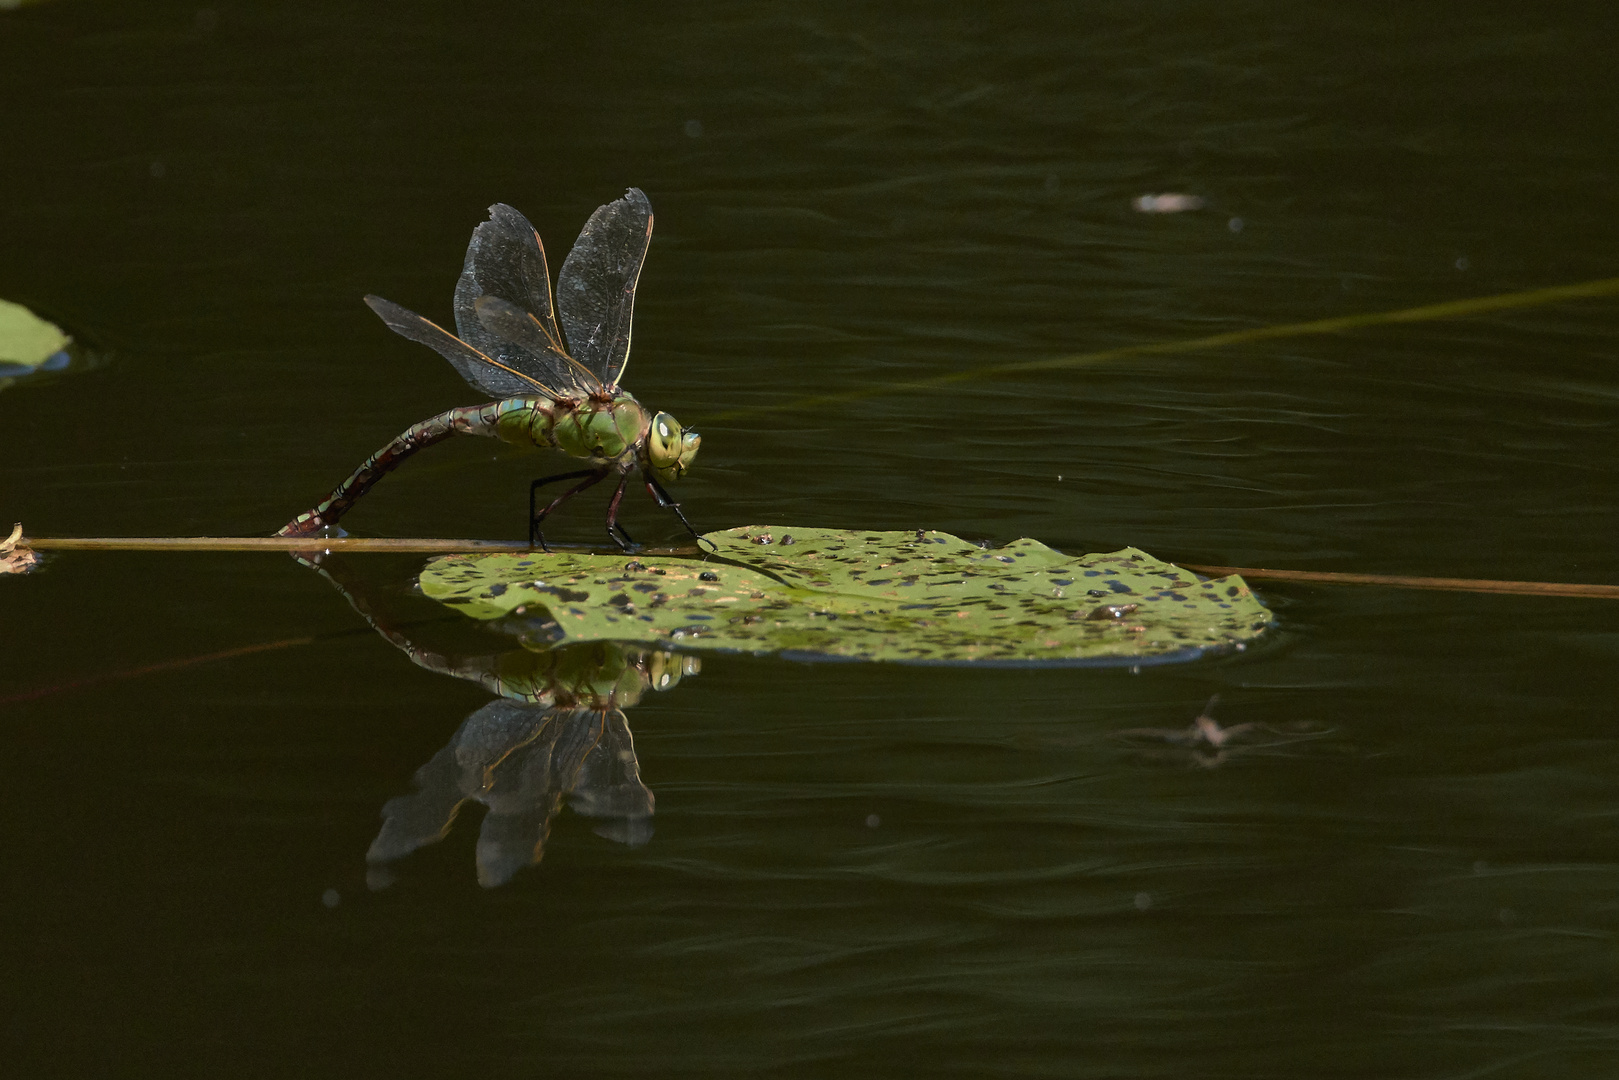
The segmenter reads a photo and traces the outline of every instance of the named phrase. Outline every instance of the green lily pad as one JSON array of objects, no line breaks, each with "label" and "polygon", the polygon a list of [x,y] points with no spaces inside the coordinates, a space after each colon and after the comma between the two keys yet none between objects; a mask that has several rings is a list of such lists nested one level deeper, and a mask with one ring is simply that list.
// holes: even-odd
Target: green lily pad
[{"label": "green lily pad", "polygon": [[66,349],[71,339],[57,327],[35,315],[24,306],[0,299],[0,369],[14,368],[31,370],[45,364]]},{"label": "green lily pad", "polygon": [[431,561],[419,577],[423,594],[478,619],[547,613],[568,641],[612,640],[678,648],[929,663],[1143,663],[1181,660],[1240,648],[1271,626],[1271,614],[1238,576],[1209,581],[1134,549],[1072,557],[1025,538],[991,551],[939,532],[866,532],[817,529],[745,527],[707,535],[718,550],[705,558],[546,553],[447,556]]}]

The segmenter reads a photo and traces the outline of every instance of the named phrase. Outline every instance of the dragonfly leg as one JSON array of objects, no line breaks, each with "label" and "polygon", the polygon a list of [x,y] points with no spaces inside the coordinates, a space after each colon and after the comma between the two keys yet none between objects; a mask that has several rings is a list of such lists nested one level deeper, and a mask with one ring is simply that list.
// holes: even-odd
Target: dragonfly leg
[{"label": "dragonfly leg", "polygon": [[607,530],[609,538],[623,550],[631,551],[636,544],[624,528],[617,521],[617,514],[629,480],[629,473],[624,473],[609,503],[607,515]]},{"label": "dragonfly leg", "polygon": [[552,483],[596,475],[597,470],[586,469],[561,473],[534,480],[531,485],[529,503],[529,542],[545,548],[544,542],[539,530],[539,524],[545,516],[555,509],[557,504],[552,504],[542,515],[537,508],[537,496],[539,489]]},{"label": "dragonfly leg", "polygon": [[712,541],[708,541],[696,530],[685,516],[679,503],[674,500],[651,473],[643,469],[642,476],[648,491],[660,507],[672,509],[688,532],[697,540],[700,546],[706,542],[714,550],[718,550]]},{"label": "dragonfly leg", "polygon": [[[530,533],[530,542],[549,552],[540,529],[542,522],[564,502],[568,499],[605,479],[609,472],[609,468],[604,467],[598,470],[585,470],[550,478],[554,480],[584,476],[584,480],[557,497],[543,509],[531,514]],[[534,490],[531,487],[531,505]]]}]

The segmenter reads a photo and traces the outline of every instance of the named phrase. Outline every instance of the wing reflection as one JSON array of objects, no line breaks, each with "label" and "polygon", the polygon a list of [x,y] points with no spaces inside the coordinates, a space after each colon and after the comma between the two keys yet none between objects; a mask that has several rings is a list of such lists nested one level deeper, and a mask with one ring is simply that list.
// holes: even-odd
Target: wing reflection
[{"label": "wing reflection", "polygon": [[[654,795],[641,781],[629,729],[622,710],[544,708],[516,701],[494,700],[470,715],[448,744],[415,774],[416,793],[389,800],[383,807],[384,823],[366,858],[375,869],[445,837],[462,805],[472,800],[486,806],[476,851],[478,881],[487,888],[504,884],[522,869],[541,860],[551,820],[568,795],[575,813],[605,819],[594,831],[609,838],[636,845],[650,840]],[[370,874],[376,885],[387,884],[388,874]]]},{"label": "wing reflection", "polygon": [[[386,888],[395,879],[389,865],[447,836],[462,808],[473,802],[485,807],[476,849],[477,877],[483,887],[497,887],[542,858],[552,820],[565,803],[577,814],[598,820],[593,831],[606,838],[637,847],[651,839],[655,797],[643,782],[624,710],[637,704],[648,690],[667,690],[701,669],[697,658],[607,643],[553,645],[541,624],[522,621],[498,627],[522,642],[522,648],[464,656],[421,646],[404,628],[405,622],[380,610],[392,591],[371,586],[344,560],[301,555],[298,559],[326,577],[383,637],[423,668],[479,684],[499,696],[470,714],[443,748],[414,774],[415,792],[391,799],[383,806],[383,825],[367,854],[367,882],[374,889]],[[444,619],[431,620],[441,630]]]}]

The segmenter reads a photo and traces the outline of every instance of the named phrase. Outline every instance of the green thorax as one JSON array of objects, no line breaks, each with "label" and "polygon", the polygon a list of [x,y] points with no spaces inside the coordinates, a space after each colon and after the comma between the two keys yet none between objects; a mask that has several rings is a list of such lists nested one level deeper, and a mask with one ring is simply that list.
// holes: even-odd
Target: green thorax
[{"label": "green thorax", "polygon": [[644,438],[650,423],[650,416],[629,392],[621,391],[608,402],[586,401],[578,404],[541,398],[514,398],[498,403],[497,433],[502,440],[515,444],[557,448],[570,455],[603,464],[616,461],[634,453]]}]

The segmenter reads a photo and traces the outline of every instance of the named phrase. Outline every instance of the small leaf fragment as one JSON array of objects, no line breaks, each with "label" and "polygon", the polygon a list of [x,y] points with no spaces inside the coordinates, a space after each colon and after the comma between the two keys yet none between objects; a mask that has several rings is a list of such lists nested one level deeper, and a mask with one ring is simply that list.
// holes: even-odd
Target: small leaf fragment
[{"label": "small leaf fragment", "polygon": [[25,373],[44,365],[66,349],[71,340],[61,329],[37,316],[21,305],[0,299],[0,375]]}]

